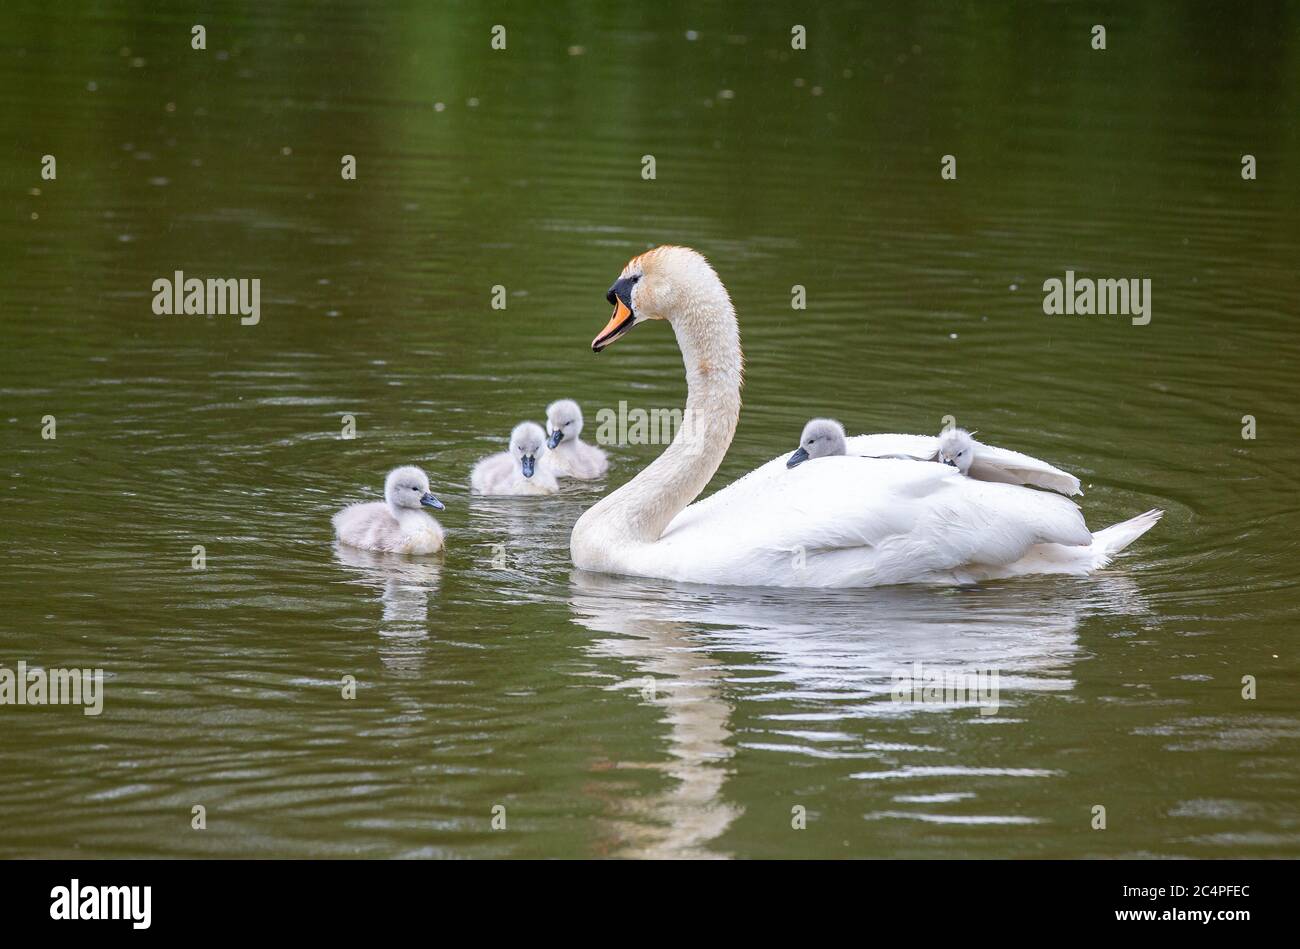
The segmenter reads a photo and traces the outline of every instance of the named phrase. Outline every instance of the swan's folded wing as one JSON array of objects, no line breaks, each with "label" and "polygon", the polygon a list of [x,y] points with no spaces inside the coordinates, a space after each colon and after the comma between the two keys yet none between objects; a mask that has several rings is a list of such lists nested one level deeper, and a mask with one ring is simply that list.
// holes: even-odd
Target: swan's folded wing
[{"label": "swan's folded wing", "polygon": [[[669,578],[721,583],[800,585],[802,565],[821,579],[809,585],[855,585],[880,571],[878,550],[912,528],[920,499],[940,488],[942,479],[961,476],[948,467],[852,456],[821,457],[787,470],[783,454],[676,515],[654,547],[658,563],[671,563]],[[922,572],[931,565],[921,544],[925,563],[912,565]]]},{"label": "swan's folded wing", "polygon": [[748,584],[844,586],[915,581],[941,577],[973,565],[1000,566],[1020,560],[1035,544],[1087,545],[1093,540],[1076,505],[1065,498],[1016,486],[975,481],[946,466],[856,456],[819,458],[787,470],[782,455],[677,515],[653,548],[653,557],[672,579]]},{"label": "swan's folded wing", "polygon": [[815,459],[787,470],[784,453],[680,512],[665,530],[662,540],[699,532],[698,541],[715,531],[718,544],[737,544],[744,538],[776,545],[787,543],[798,545],[813,535],[821,545],[870,545],[899,526],[881,522],[878,512],[885,512],[883,521],[893,520],[888,502],[892,497],[919,497],[938,488],[938,480],[955,471],[942,466],[920,468],[912,464],[851,455]]},{"label": "swan's folded wing", "polygon": [[1032,485],[1068,495],[1082,495],[1081,484],[1078,478],[1045,462],[1022,453],[977,442],[975,458],[970,470],[970,477],[985,481]]},{"label": "swan's folded wing", "polygon": [[[969,473],[970,477],[980,481],[1032,485],[1068,495],[1083,495],[1078,478],[1041,460],[1019,452],[977,442],[977,454]],[[938,439],[934,436],[899,434],[873,434],[855,436],[846,440],[848,454],[878,458],[902,458],[923,461],[936,461]]]},{"label": "swan's folded wing", "polygon": [[[790,535],[785,542],[823,549],[869,547],[878,554],[872,569],[883,572],[897,565],[908,571],[923,563],[936,572],[977,564],[1004,565],[1020,560],[1032,546],[1045,543],[1087,547],[1093,540],[1078,505],[1061,496],[1028,490],[1018,485],[981,482],[964,476],[950,466],[901,463],[875,458],[820,459],[841,464],[851,477],[831,480],[829,470],[799,486],[788,513],[795,516],[781,519]],[[851,470],[855,460],[862,470]]]}]

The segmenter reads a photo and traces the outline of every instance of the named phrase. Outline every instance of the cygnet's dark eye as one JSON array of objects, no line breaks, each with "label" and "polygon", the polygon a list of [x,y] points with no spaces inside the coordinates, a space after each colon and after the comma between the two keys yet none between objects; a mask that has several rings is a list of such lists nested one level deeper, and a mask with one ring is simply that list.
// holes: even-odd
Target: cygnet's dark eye
[{"label": "cygnet's dark eye", "polygon": [[420,489],[417,487],[412,485],[411,490],[415,491],[419,491]]},{"label": "cygnet's dark eye", "polygon": [[635,274],[630,278],[633,284],[637,283],[641,278],[641,274]]}]

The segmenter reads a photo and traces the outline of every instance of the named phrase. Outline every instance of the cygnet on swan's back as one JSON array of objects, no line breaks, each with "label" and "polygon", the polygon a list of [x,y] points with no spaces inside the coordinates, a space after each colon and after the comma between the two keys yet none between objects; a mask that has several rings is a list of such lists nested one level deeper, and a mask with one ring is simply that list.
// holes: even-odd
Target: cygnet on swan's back
[{"label": "cygnet on swan's back", "polygon": [[813,458],[845,454],[884,459],[902,459],[945,464],[955,468],[963,475],[981,481],[1031,485],[1070,495],[1083,494],[1078,478],[1045,462],[1022,453],[985,444],[974,439],[971,433],[959,428],[946,429],[936,438],[905,435],[864,435],[848,440],[840,423],[832,419],[813,419],[807,423],[801,436],[799,448],[788,458],[787,467],[792,468]]},{"label": "cygnet on swan's back", "polygon": [[799,447],[787,461],[787,468],[792,468],[808,460],[820,457],[846,454],[846,441],[844,428],[837,420],[826,418],[815,418],[808,422],[801,433]]}]

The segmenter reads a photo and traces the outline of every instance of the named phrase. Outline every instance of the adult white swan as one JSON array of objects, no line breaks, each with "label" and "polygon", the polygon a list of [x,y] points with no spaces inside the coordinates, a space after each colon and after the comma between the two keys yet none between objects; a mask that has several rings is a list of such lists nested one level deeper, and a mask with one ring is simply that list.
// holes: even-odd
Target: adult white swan
[{"label": "adult white swan", "polygon": [[1162,512],[1154,510],[1091,534],[1077,506],[1066,498],[1020,486],[971,480],[952,467],[905,460],[847,456],[821,458],[788,470],[784,453],[701,502],[691,504],[715,473],[732,440],[739,415],[742,361],[737,322],[727,291],[704,257],[688,248],[663,245],[632,259],[606,295],[615,313],[591,347],[598,353],[641,321],[663,319],[673,327],[685,363],[688,395],[681,428],[663,453],[633,479],[586,511],[572,529],[571,552],[574,565],[583,570],[714,584],[841,587],[920,582],[952,584],[1035,573],[1085,574],[1101,567],[1158,520]]}]

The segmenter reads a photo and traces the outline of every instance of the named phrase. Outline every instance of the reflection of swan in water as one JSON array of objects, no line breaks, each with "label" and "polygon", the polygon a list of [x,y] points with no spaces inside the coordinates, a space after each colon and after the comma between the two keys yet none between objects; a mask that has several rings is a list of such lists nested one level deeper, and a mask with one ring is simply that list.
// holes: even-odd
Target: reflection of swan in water
[{"label": "reflection of swan in water", "polygon": [[439,558],[414,558],[357,549],[344,544],[336,544],[334,548],[336,559],[357,573],[357,583],[378,592],[382,605],[382,617],[378,631],[381,638],[380,658],[389,669],[417,672],[422,667],[426,652],[425,641],[428,637],[428,619],[429,597],[438,590],[441,568]]},{"label": "reflection of swan in water", "polygon": [[[680,784],[659,797],[634,800],[640,811],[615,826],[633,855],[699,855],[740,813],[721,798],[726,759],[734,755],[732,706],[748,705],[740,716],[748,727],[744,746],[793,755],[813,749],[819,756],[852,759],[857,778],[906,775],[910,757],[937,749],[911,744],[910,729],[896,733],[890,722],[924,713],[958,715],[954,726],[989,722],[969,707],[891,701],[899,672],[911,672],[919,661],[927,671],[998,670],[1000,722],[1031,714],[1033,693],[1071,691],[1079,622],[1093,613],[1141,614],[1146,609],[1131,579],[1116,577],[942,590],[902,587],[854,591],[770,590],[689,586],[576,572],[571,575],[574,622],[594,631],[615,635],[591,642],[592,654],[627,661],[633,670],[618,687],[639,690],[650,675],[663,702],[673,761],[665,768]],[[875,720],[869,731],[887,737],[887,742],[865,743],[841,726],[854,719]],[[968,758],[947,780],[960,786],[972,774],[990,774]]]},{"label": "reflection of swan in water", "polygon": [[629,602],[606,596],[606,590],[628,585],[617,578],[574,571],[574,621],[596,631],[617,633],[620,637],[594,641],[590,648],[598,655],[626,660],[637,674],[613,687],[638,691],[664,710],[665,723],[669,726],[672,761],[640,765],[624,762],[622,766],[659,768],[675,782],[666,792],[629,798],[619,806],[629,807],[633,813],[612,819],[610,829],[623,845],[622,856],[677,858],[694,858],[724,856],[703,846],[721,835],[741,812],[719,798],[726,777],[725,762],[735,752],[727,743],[732,736],[728,720],[732,708],[720,697],[724,668],[689,639],[693,629],[678,615],[641,611],[639,601],[628,610]]}]

